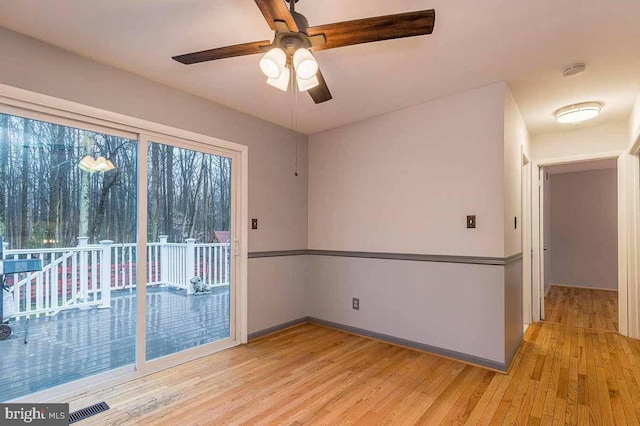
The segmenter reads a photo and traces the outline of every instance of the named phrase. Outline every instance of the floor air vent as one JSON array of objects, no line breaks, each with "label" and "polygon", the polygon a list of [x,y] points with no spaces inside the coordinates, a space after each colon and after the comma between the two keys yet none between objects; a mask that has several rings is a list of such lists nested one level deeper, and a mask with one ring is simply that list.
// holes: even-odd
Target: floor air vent
[{"label": "floor air vent", "polygon": [[103,412],[110,408],[106,402],[102,402],[97,404],[96,404],[71,413],[69,417],[69,423],[71,424]]}]

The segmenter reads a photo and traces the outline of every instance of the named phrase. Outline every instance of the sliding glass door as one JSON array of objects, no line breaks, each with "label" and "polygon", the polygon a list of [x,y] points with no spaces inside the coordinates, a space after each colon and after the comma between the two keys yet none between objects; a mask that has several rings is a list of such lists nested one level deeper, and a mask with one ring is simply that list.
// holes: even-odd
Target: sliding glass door
[{"label": "sliding glass door", "polygon": [[[3,274],[2,305],[5,334],[0,342],[0,402],[66,383],[130,365],[132,370],[135,357],[135,304],[136,292],[135,261],[137,194],[136,168],[137,160],[137,138],[67,126],[0,113],[0,231],[4,244],[3,272],[18,266],[18,272]],[[36,268],[22,268],[25,259],[38,259]]]},{"label": "sliding glass door", "polygon": [[236,344],[236,279],[238,244],[234,237],[237,211],[235,165],[236,153],[184,139],[148,141],[146,134],[130,132],[129,127],[103,127],[94,120],[86,122],[1,106],[0,121],[0,235],[3,239],[0,345],[0,403],[65,385],[64,394],[90,385],[96,378],[128,377],[172,365]]},{"label": "sliding glass door", "polygon": [[148,146],[147,175],[147,213],[148,267],[146,345],[146,359],[151,360],[230,337],[232,282],[232,269],[231,158],[158,143],[150,142]]}]

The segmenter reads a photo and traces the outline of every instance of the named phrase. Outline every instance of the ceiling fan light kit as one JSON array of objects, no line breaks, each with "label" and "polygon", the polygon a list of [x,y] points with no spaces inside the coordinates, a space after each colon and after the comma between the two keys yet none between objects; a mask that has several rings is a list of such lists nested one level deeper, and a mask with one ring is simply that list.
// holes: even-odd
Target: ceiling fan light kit
[{"label": "ceiling fan light kit", "polygon": [[290,59],[282,48],[276,47],[266,53],[260,60],[260,67],[263,73],[268,77],[267,82],[270,85],[286,92],[288,89],[292,66],[295,71],[297,87],[299,91],[304,92],[320,85],[317,75],[319,67],[316,60],[309,50],[305,48],[298,48]]},{"label": "ceiling fan light kit", "polygon": [[304,92],[319,86],[319,81],[315,74],[310,77],[311,78],[305,79],[301,79],[300,77],[296,76],[296,80],[297,86],[299,91]]},{"label": "ceiling fan light kit", "polygon": [[290,76],[290,70],[285,67],[280,74],[278,78],[268,78],[266,83],[273,87],[286,92],[288,88],[289,84]]},{"label": "ceiling fan light kit", "polygon": [[279,48],[273,48],[262,57],[259,63],[260,68],[263,73],[270,79],[278,79],[286,66],[287,58],[286,54],[283,49]]},{"label": "ceiling fan light kit", "polygon": [[294,67],[296,71],[297,77],[303,80],[307,80],[313,78],[317,73],[319,67],[317,62],[312,54],[309,50],[304,48],[301,48],[296,50],[293,57],[293,61]]},{"label": "ceiling fan light kit", "polygon": [[214,60],[263,53],[259,66],[263,73],[268,77],[267,84],[284,91],[288,88],[292,73],[294,71],[298,90],[307,91],[316,104],[328,101],[333,98],[311,50],[320,50],[400,38],[427,35],[433,32],[435,21],[435,13],[433,9],[356,20],[310,27],[305,16],[295,11],[295,3],[299,0],[289,1],[289,8],[283,0],[254,0],[275,35],[273,41],[266,40],[206,50],[182,55],[174,56],[174,60],[187,65]]}]

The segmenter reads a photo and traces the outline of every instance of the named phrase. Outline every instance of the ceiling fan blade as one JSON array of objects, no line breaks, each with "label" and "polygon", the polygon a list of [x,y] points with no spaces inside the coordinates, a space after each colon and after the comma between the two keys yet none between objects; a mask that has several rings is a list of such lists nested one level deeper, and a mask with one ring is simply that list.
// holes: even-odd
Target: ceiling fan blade
[{"label": "ceiling fan blade", "polygon": [[319,69],[316,75],[320,84],[317,86],[308,90],[310,95],[316,104],[322,103],[331,100],[332,96],[322,74]]},{"label": "ceiling fan blade", "polygon": [[314,50],[319,50],[399,38],[431,34],[433,30],[435,21],[435,9],[376,17],[343,22],[312,27],[308,28],[308,35],[313,36],[324,34],[326,38],[326,44],[314,47]]},{"label": "ceiling fan blade", "polygon": [[255,0],[265,19],[272,30],[276,31],[276,21],[284,21],[288,27],[290,31],[295,32],[299,31],[298,27],[289,9],[283,0]]},{"label": "ceiling fan blade", "polygon": [[173,59],[184,64],[191,64],[239,56],[258,54],[264,52],[263,48],[271,45],[270,40],[264,40],[262,41],[254,42],[212,49],[176,56],[173,57]]}]

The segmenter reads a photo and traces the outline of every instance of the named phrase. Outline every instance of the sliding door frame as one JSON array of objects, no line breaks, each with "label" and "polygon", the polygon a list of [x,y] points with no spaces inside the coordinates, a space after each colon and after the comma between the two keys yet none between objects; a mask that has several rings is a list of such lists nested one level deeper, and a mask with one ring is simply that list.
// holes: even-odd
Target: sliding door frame
[{"label": "sliding door frame", "polygon": [[204,356],[247,342],[248,329],[247,320],[248,211],[248,147],[220,139],[76,103],[5,85],[0,84],[0,112],[77,128],[138,140],[137,197],[138,202],[137,221],[137,252],[146,254],[147,232],[147,158],[148,142],[156,142],[209,154],[231,158],[231,183],[232,251],[230,295],[230,337],[153,360],[146,360],[146,262],[137,262],[137,294],[136,353],[134,364],[23,396],[13,401],[37,402],[66,401],[81,393],[86,393],[131,380]]}]

